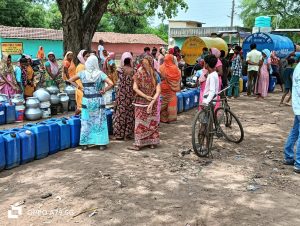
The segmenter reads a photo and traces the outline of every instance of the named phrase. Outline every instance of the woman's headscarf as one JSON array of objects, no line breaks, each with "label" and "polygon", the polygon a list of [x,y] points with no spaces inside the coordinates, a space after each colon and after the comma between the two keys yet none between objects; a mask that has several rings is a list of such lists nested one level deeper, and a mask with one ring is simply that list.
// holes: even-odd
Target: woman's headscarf
[{"label": "woman's headscarf", "polygon": [[8,74],[12,74],[14,71],[13,66],[11,63],[10,66],[7,66],[7,61],[10,56],[11,55],[5,54],[7,53],[2,53],[2,59],[0,65],[0,74],[4,76],[6,76]]},{"label": "woman's headscarf", "polygon": [[114,52],[110,52],[109,55],[110,59],[116,60],[115,59],[115,53]]},{"label": "woman's headscarf", "polygon": [[102,72],[100,70],[99,66],[98,59],[95,55],[90,55],[85,63],[85,72],[86,78],[88,82],[94,82],[98,79]]},{"label": "woman's headscarf", "polygon": [[267,64],[269,59],[271,55],[271,54],[270,50],[266,49],[264,49],[263,51],[262,49],[262,54],[263,52],[266,56],[265,60],[264,58],[264,63]]},{"label": "woman's headscarf", "polygon": [[73,52],[71,51],[69,51],[65,54],[64,61],[66,61],[69,54],[73,54]]},{"label": "woman's headscarf", "polygon": [[133,58],[130,52],[125,52],[122,54],[121,61],[121,67],[125,66],[124,65],[124,63],[125,59],[130,58],[131,60],[131,67],[133,67]]},{"label": "woman's headscarf", "polygon": [[49,59],[49,55],[53,55],[55,59],[55,55],[54,52],[49,52],[47,56],[48,56]]},{"label": "woman's headscarf", "polygon": [[211,48],[211,52],[213,56],[214,55],[216,58],[220,58],[221,54],[221,52],[216,48]]},{"label": "woman's headscarf", "polygon": [[25,53],[25,57],[28,61],[28,59],[32,60],[32,57],[30,55],[26,54]]},{"label": "woman's headscarf", "polygon": [[87,50],[82,49],[84,50],[82,50],[78,53],[77,58],[80,62],[81,64],[85,64],[85,60],[83,56],[83,53]]},{"label": "woman's headscarf", "polygon": [[167,78],[169,80],[174,80],[178,81],[179,80],[181,75],[180,72],[179,68],[175,65],[173,59],[173,55],[169,54],[166,54],[164,61],[164,63],[160,66],[160,70],[161,74]]},{"label": "woman's headscarf", "polygon": [[[59,71],[59,66],[56,60],[54,52],[49,52],[47,56],[48,56],[48,61],[50,64],[51,72],[53,75],[57,75],[57,74]],[[54,57],[54,61],[50,61],[49,59],[49,55],[53,55]]]},{"label": "woman's headscarf", "polygon": [[170,48],[168,52],[170,52],[168,53],[173,55],[174,53],[174,48]]},{"label": "woman's headscarf", "polygon": [[174,63],[174,59],[173,55],[169,54],[167,54],[164,59],[164,63],[160,66],[160,69],[161,77],[166,80],[167,83],[173,91],[177,90],[180,85],[180,80],[181,74],[179,69]]},{"label": "woman's headscarf", "polygon": [[154,68],[154,61],[153,57],[149,54],[143,54],[142,57],[141,68],[150,76],[152,76],[152,81],[153,85],[156,85],[156,78]]},{"label": "woman's headscarf", "polygon": [[37,54],[37,58],[42,59],[44,59],[45,55],[44,50],[42,46],[40,46]]}]

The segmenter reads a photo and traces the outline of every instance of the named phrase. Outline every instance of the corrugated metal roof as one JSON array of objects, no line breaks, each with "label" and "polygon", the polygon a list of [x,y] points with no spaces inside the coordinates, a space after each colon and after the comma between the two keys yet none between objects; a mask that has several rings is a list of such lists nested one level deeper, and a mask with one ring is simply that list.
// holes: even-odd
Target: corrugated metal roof
[{"label": "corrugated metal roof", "polygon": [[[63,31],[59,30],[40,28],[16,27],[12,27],[0,25],[0,37],[5,38],[33,39],[46,40],[63,40]],[[110,32],[96,32],[93,38],[93,42],[97,42],[101,39],[107,43],[119,43],[134,44],[132,43],[139,44],[156,44],[167,45],[164,41],[157,36],[152,34],[125,34]]]}]

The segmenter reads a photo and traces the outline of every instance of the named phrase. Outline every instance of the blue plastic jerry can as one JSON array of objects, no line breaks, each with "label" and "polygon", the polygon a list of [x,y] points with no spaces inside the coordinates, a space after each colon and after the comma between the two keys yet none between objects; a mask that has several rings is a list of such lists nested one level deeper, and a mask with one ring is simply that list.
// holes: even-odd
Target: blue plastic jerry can
[{"label": "blue plastic jerry can", "polygon": [[57,124],[59,125],[60,131],[60,150],[64,150],[70,148],[71,146],[71,130],[70,125],[68,121],[68,119],[64,118],[60,119],[57,119]]},{"label": "blue plastic jerry can", "polygon": [[186,91],[184,91],[182,92],[183,98],[183,109],[184,111],[188,111],[190,109],[190,105],[191,99],[190,92]]},{"label": "blue plastic jerry can", "polygon": [[6,161],[5,169],[10,169],[20,165],[20,154],[21,156],[20,149],[20,139],[18,134],[14,132],[2,132],[4,131],[0,132],[0,137],[2,134],[3,141],[4,139],[5,153],[5,163]]},{"label": "blue plastic jerry can", "polygon": [[49,131],[47,126],[38,124],[28,124],[24,126],[24,128],[29,130],[32,131],[35,137],[35,144],[36,148],[35,155],[35,159],[41,159],[47,157],[49,153]]},{"label": "blue plastic jerry can", "polygon": [[5,107],[6,123],[8,124],[10,123],[14,123],[16,120],[16,115],[15,104],[13,104],[10,102],[11,103],[7,103],[6,102]]},{"label": "blue plastic jerry can", "polygon": [[20,160],[20,164],[24,164],[34,160],[35,156],[35,137],[32,131],[23,128],[21,129],[12,129],[11,131],[16,133],[19,135],[20,141],[20,154],[21,152]]},{"label": "blue plastic jerry can", "polygon": [[44,121],[46,122],[42,122],[38,124],[46,126],[48,127],[49,135],[49,154],[53,154],[58,152],[59,150],[60,152],[60,128],[58,124],[54,121]]},{"label": "blue plastic jerry can", "polygon": [[71,117],[70,117],[68,121],[69,121],[70,128],[71,132],[71,148],[75,148],[75,147],[79,146],[80,138],[81,123],[80,116],[73,116]]},{"label": "blue plastic jerry can", "polygon": [[5,153],[5,142],[2,136],[2,134],[0,134],[0,171],[4,169],[6,164]]},{"label": "blue plastic jerry can", "polygon": [[179,113],[183,112],[183,110],[184,106],[182,105],[184,105],[183,102],[183,94],[181,92],[177,92],[176,94],[177,98],[177,112]]},{"label": "blue plastic jerry can", "polygon": [[113,117],[112,119],[113,115],[113,110],[111,109],[106,109],[107,122],[108,126],[108,131],[109,135],[112,135],[113,133]]},{"label": "blue plastic jerry can", "polygon": [[0,125],[2,125],[6,123],[6,108],[4,103],[2,102],[0,102]]}]

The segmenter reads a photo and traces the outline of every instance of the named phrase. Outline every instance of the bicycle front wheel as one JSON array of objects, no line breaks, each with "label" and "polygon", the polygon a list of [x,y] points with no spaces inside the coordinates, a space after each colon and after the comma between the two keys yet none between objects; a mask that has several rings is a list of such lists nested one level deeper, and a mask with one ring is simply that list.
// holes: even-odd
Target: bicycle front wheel
[{"label": "bicycle front wheel", "polygon": [[204,157],[208,155],[210,150],[212,147],[213,135],[211,131],[212,131],[212,124],[210,115],[208,111],[203,110],[198,112],[197,113],[193,121],[192,128],[192,141],[193,149],[196,155],[200,157]]},{"label": "bicycle front wheel", "polygon": [[241,123],[235,114],[230,110],[226,108],[220,107],[215,111],[216,118],[220,131],[227,140],[231,142],[238,143],[242,142],[244,138],[244,131]]}]

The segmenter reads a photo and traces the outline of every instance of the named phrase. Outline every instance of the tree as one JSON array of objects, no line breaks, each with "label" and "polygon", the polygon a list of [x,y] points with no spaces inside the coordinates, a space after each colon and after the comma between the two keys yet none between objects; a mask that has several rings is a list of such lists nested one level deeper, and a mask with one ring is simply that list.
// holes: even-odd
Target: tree
[{"label": "tree", "polygon": [[[90,0],[86,1],[80,0],[56,0],[59,9],[62,15],[63,34],[64,44],[64,51],[70,50],[77,54],[82,49],[90,49],[90,45],[98,24],[105,13],[108,12],[112,14],[117,14],[123,16],[127,16],[131,15],[140,16],[144,15],[149,16],[154,16],[158,7],[162,10],[158,15],[162,18],[168,17],[169,18],[178,12],[178,7],[185,9],[188,7],[184,0]],[[141,9],[139,6],[141,1],[145,7]]]},{"label": "tree", "polygon": [[2,25],[11,26],[37,27],[44,27],[45,25],[45,21],[44,16],[46,12],[44,8],[41,4],[33,4],[29,1],[25,0],[0,0],[0,22]]},{"label": "tree", "polygon": [[242,11],[240,16],[243,21],[244,25],[245,26],[250,28],[254,26],[255,17],[265,15],[265,16],[270,15],[279,15],[274,18],[272,25],[274,29],[276,24],[281,28],[298,28],[300,23],[299,4],[299,0],[242,0],[240,7],[241,7]]},{"label": "tree", "polygon": [[57,29],[62,29],[62,16],[60,12],[56,3],[54,3],[49,6],[49,9],[46,15],[46,23],[48,28]]}]

